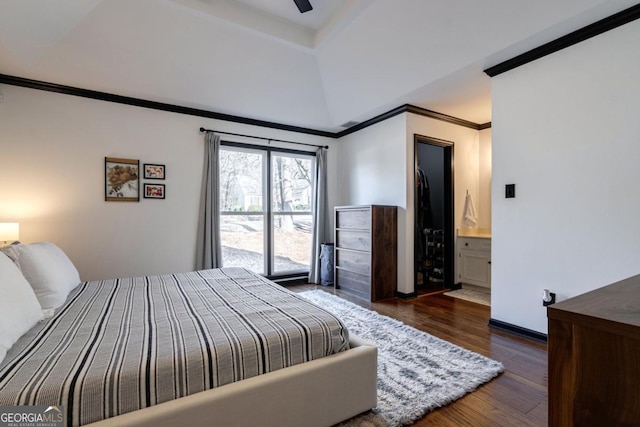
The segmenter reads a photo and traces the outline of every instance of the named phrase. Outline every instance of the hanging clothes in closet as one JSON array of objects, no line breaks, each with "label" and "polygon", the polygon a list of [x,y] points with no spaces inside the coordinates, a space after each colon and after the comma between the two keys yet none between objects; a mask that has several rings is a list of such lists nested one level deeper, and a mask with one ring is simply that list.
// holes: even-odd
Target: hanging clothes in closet
[{"label": "hanging clothes in closet", "polygon": [[435,229],[430,187],[427,175],[419,166],[417,176],[417,205],[415,235],[416,265],[418,280],[418,285],[442,286],[444,275],[444,234],[442,229]]},{"label": "hanging clothes in closet", "polygon": [[425,265],[428,253],[428,242],[425,236],[427,229],[433,228],[433,215],[431,205],[431,199],[429,183],[426,173],[419,167],[417,173],[417,178],[416,182],[417,190],[417,208],[415,234],[417,268],[418,272],[422,273],[422,282],[426,281],[425,274],[428,266]]}]

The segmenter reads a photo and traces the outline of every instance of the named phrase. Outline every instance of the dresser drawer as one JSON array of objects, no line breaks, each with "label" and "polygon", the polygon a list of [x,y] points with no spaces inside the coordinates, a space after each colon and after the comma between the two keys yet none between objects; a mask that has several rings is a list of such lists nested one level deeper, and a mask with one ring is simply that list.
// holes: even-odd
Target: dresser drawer
[{"label": "dresser drawer", "polygon": [[371,258],[370,253],[364,252],[359,252],[338,248],[335,254],[335,262],[337,266],[350,271],[362,274],[369,275],[370,273],[370,268]]},{"label": "dresser drawer", "polygon": [[336,288],[352,292],[369,300],[371,293],[370,276],[351,272],[336,267]]},{"label": "dresser drawer", "polygon": [[344,228],[353,229],[363,229],[368,230],[371,226],[371,213],[370,209],[350,209],[346,210],[343,210],[336,212],[336,227],[340,229]]},{"label": "dresser drawer", "polygon": [[351,230],[345,230],[341,229],[336,231],[336,247],[369,252],[371,243],[371,235],[369,231]]}]

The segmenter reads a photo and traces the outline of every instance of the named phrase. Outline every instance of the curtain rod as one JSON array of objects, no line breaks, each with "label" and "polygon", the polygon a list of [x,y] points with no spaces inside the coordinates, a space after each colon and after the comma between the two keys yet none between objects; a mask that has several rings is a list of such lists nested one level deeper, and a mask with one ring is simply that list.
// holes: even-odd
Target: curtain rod
[{"label": "curtain rod", "polygon": [[204,127],[200,127],[200,132],[211,132],[223,134],[236,136],[245,137],[270,141],[281,142],[300,145],[316,147],[321,147],[329,150],[329,146],[325,145],[324,146],[320,145],[283,140],[271,138],[262,137],[243,134],[227,132],[213,130],[209,129],[205,129]]}]

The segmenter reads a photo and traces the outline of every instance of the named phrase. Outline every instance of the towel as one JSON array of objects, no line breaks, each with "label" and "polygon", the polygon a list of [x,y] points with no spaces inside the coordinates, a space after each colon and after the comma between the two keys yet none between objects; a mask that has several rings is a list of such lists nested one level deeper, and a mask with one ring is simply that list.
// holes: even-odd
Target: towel
[{"label": "towel", "polygon": [[464,219],[468,227],[471,228],[475,227],[477,223],[477,218],[471,195],[467,192],[465,204]]}]

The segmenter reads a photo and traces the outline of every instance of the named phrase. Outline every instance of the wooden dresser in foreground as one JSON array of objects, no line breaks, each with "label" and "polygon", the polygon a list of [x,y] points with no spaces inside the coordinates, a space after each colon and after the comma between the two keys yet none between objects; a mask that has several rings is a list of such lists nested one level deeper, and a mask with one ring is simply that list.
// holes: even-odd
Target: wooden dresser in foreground
[{"label": "wooden dresser in foreground", "polygon": [[549,426],[640,426],[640,275],[613,284],[561,302],[548,307],[549,407]]},{"label": "wooden dresser in foreground", "polygon": [[373,301],[394,297],[397,285],[397,207],[393,206],[369,205],[371,206],[344,206],[335,208],[335,277],[334,284],[335,288],[343,290]]}]

